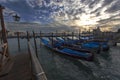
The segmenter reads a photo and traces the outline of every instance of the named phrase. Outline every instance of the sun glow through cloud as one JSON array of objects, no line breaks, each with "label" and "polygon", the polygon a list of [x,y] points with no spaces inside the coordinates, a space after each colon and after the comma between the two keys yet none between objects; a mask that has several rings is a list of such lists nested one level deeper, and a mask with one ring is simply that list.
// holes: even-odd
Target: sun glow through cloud
[{"label": "sun glow through cloud", "polygon": [[94,15],[89,15],[83,14],[81,15],[79,20],[75,20],[75,23],[79,26],[90,25],[94,25],[98,24],[97,19],[93,19],[95,18]]}]

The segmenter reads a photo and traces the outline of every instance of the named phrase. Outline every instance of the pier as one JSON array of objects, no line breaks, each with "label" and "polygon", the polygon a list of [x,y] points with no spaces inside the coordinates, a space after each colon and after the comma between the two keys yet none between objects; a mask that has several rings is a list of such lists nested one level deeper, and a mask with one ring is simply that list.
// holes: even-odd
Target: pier
[{"label": "pier", "polygon": [[[47,80],[47,78],[43,69],[42,68],[41,64],[40,64],[37,56],[36,55],[35,51],[30,42],[30,40],[28,36],[27,39],[28,51],[26,52],[22,52],[19,50],[18,49],[17,55],[13,56],[11,56],[11,58],[12,60],[7,62],[7,64],[4,64],[4,65],[1,70],[0,73],[0,80],[10,80],[8,79],[15,80]],[[20,47],[21,46],[17,47],[20,48]],[[4,60],[3,64],[5,62]]]},{"label": "pier", "polygon": [[[4,7],[0,5],[0,18],[2,30],[0,31],[2,32],[0,37],[1,41],[0,50],[0,80],[47,80],[47,78],[45,74],[44,70],[43,70],[41,65],[36,54],[37,54],[34,49],[31,45],[29,37],[29,33],[27,33],[26,37],[27,43],[26,43],[28,48],[25,52],[21,52],[20,45],[20,36],[18,32],[17,34],[18,46],[18,50],[14,56],[12,55],[10,55],[14,52],[10,53],[10,49],[8,41],[7,32],[5,27],[3,15],[3,11]],[[36,43],[35,39],[35,35],[34,38],[34,44]],[[12,45],[14,46],[14,41]],[[14,48],[11,49],[14,50]],[[18,16],[17,18],[19,18]]]}]

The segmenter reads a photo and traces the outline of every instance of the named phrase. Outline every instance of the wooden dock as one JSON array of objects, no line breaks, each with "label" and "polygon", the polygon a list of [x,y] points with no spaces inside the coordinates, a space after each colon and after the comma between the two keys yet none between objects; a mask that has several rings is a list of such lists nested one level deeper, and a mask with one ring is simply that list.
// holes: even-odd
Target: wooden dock
[{"label": "wooden dock", "polygon": [[[28,50],[25,51],[27,52],[22,53],[24,52],[20,52],[20,49],[18,49],[17,55],[13,57],[10,56],[10,57],[13,61],[7,65],[6,64],[3,66],[1,68],[2,71],[0,71],[0,80],[47,80],[47,78],[43,69],[42,70],[42,66],[39,61],[37,54],[37,49],[34,50],[34,49],[30,42],[29,35],[27,37],[28,43],[27,41],[28,46]],[[1,59],[4,64],[5,62],[3,58],[2,58]],[[35,36],[34,37],[34,43],[36,43]],[[20,41],[18,37],[18,44],[20,44]],[[8,66],[11,64],[13,64],[12,66]],[[20,48],[20,45],[17,46],[19,46],[18,48]],[[35,45],[36,47],[34,48],[37,48],[37,46]],[[2,54],[3,56],[2,57],[4,57],[4,55]],[[5,68],[6,66],[6,70]],[[10,70],[7,70],[8,69]]]},{"label": "wooden dock", "polygon": [[0,76],[0,80],[33,80],[32,77],[32,75],[30,65],[30,61],[29,54],[25,53],[20,53],[13,58],[14,61],[13,66],[8,74]]},{"label": "wooden dock", "polygon": [[[24,53],[20,53],[14,57],[11,57],[10,53],[9,52],[8,40],[6,39],[8,38],[7,31],[5,27],[4,21],[3,10],[4,8],[5,10],[5,7],[1,5],[0,6],[0,17],[1,31],[2,33],[0,34],[1,42],[2,45],[4,45],[0,47],[0,74],[0,80],[35,80],[33,79],[38,80],[47,80],[47,78],[44,71],[43,70],[41,64],[39,62],[37,54],[36,56],[37,52],[37,48],[35,44],[36,49],[35,52],[30,43],[30,39],[29,39],[30,37],[28,33],[27,32],[27,36],[24,38],[27,38],[28,42],[28,52]],[[18,45],[19,51],[21,50],[20,47],[20,36],[18,32],[17,31]],[[16,21],[20,21],[19,20],[20,17],[16,15],[17,16],[14,16]],[[36,43],[35,37],[36,38],[35,34],[33,31],[34,37],[34,43]]]}]

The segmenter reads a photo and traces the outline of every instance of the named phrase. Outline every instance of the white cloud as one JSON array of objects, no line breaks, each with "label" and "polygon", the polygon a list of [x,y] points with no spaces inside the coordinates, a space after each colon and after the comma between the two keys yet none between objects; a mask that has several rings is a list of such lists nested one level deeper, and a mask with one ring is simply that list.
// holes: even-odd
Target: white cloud
[{"label": "white cloud", "polygon": [[0,0],[0,3],[6,3],[8,1],[6,0]]},{"label": "white cloud", "polygon": [[17,12],[6,7],[5,6],[4,12],[4,16],[8,16],[6,17],[12,16],[17,14],[18,16],[19,14]]},{"label": "white cloud", "polygon": [[42,6],[42,0],[26,0],[27,4],[31,7],[34,8],[36,6]]}]

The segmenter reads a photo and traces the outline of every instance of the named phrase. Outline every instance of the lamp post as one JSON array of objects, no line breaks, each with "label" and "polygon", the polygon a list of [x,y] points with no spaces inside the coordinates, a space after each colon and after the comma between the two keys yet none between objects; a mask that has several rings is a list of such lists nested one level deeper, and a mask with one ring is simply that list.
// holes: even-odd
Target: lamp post
[{"label": "lamp post", "polygon": [[0,18],[2,30],[2,34],[3,42],[6,43],[7,43],[6,31],[4,22],[3,13],[3,9],[6,9],[4,7],[0,5]]},{"label": "lamp post", "polygon": [[1,28],[2,34],[2,39],[4,44],[7,43],[7,45],[6,54],[5,54],[8,58],[10,56],[9,53],[8,47],[8,43],[7,39],[6,30],[4,22],[3,11],[3,9],[6,9],[4,7],[0,5],[0,18],[1,26],[2,30]]},{"label": "lamp post", "polygon": [[[20,34],[18,30],[17,34],[18,44],[18,50],[20,51],[21,50],[20,47],[20,35],[18,34]],[[13,16],[13,18],[15,22],[19,22],[20,20],[20,18],[17,14]]]}]

